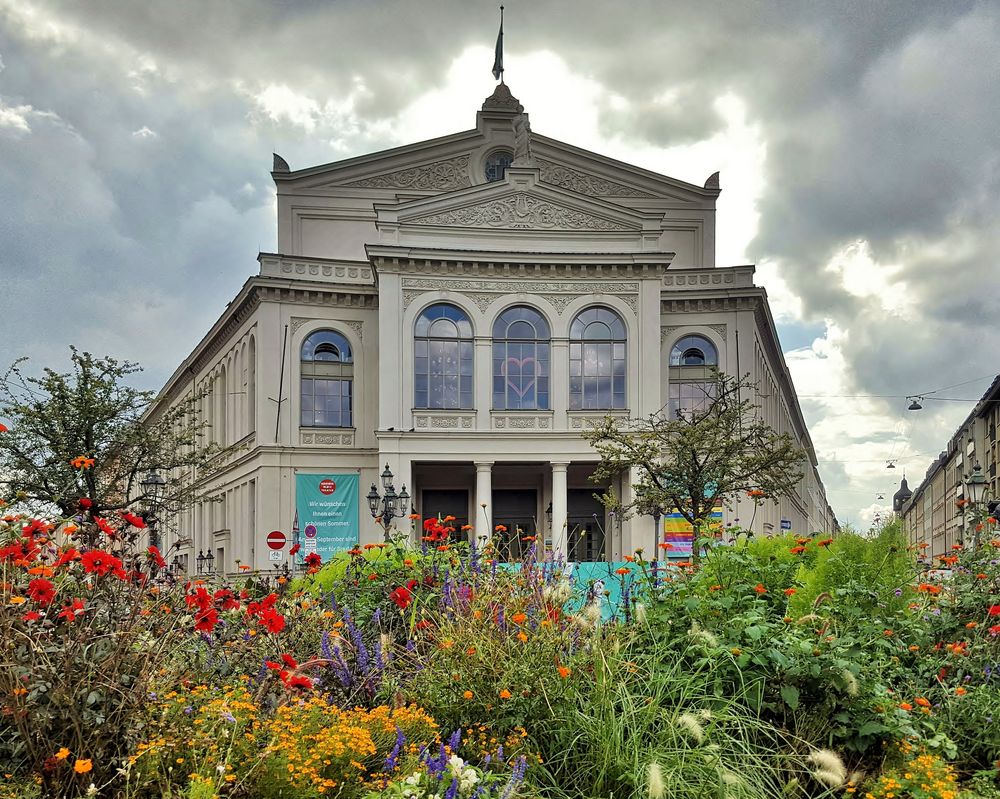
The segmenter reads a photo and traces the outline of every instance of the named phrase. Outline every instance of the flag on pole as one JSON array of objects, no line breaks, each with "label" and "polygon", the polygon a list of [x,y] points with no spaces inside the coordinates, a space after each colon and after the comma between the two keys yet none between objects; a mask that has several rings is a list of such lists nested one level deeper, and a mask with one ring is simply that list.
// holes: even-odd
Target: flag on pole
[{"label": "flag on pole", "polygon": [[504,7],[501,5],[500,27],[495,48],[495,58],[492,73],[495,79],[502,80],[502,75],[504,70],[503,61],[503,13]]}]

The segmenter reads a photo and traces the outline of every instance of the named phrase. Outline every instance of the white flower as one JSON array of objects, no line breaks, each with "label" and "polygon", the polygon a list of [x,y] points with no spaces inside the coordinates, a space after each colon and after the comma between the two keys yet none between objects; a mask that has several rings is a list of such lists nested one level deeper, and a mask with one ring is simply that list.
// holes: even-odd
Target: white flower
[{"label": "white flower", "polygon": [[86,792],[86,796],[93,797],[98,795],[98,789],[94,783],[90,783],[90,784]]},{"label": "white flower", "polygon": [[654,761],[647,766],[647,779],[648,795],[649,799],[662,799],[665,795],[665,787],[662,769],[658,762]]},{"label": "white flower", "polygon": [[453,754],[449,759],[448,763],[453,772],[457,775],[461,773],[465,765],[464,761],[458,756]]}]

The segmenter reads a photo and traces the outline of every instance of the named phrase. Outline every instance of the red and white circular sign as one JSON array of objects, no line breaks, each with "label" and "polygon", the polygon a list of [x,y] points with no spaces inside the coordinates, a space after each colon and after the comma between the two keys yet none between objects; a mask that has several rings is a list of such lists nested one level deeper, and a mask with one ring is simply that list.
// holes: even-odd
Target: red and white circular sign
[{"label": "red and white circular sign", "polygon": [[286,537],[283,532],[276,530],[267,534],[266,541],[268,547],[273,550],[280,550],[286,545]]},{"label": "red and white circular sign", "polygon": [[335,492],[336,488],[336,484],[333,480],[329,479],[325,479],[320,482],[319,487],[320,492],[325,495],[329,495]]}]

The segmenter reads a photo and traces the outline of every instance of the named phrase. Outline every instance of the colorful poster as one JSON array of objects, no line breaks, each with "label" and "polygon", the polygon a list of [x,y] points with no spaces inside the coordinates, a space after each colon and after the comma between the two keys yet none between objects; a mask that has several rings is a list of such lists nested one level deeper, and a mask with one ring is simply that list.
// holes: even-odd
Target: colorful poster
[{"label": "colorful poster", "polygon": [[[672,559],[690,559],[693,553],[693,527],[676,508],[664,518],[663,542],[669,545],[666,551],[667,556]],[[713,530],[721,527],[723,523],[723,509],[721,505],[716,505],[710,517],[710,523]]]},{"label": "colorful poster", "polygon": [[296,525],[301,531],[299,559],[311,553],[318,553],[325,562],[336,553],[354,548],[359,542],[359,474],[307,474],[297,473],[296,478]]}]

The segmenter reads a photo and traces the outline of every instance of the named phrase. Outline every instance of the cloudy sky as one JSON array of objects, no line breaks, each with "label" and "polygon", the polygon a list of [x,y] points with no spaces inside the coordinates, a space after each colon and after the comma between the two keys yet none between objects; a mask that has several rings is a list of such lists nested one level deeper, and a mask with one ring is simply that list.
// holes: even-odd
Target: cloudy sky
[{"label": "cloudy sky", "polygon": [[[698,184],[720,169],[718,263],[755,262],[779,322],[782,342],[816,446],[831,503],[841,519],[865,526],[888,502],[904,469],[915,485],[972,403],[928,400],[924,411],[907,414],[904,396],[952,386],[938,397],[977,398],[1000,369],[1000,221],[1000,2],[837,2],[638,2],[507,0],[506,78],[538,132]],[[142,362],[148,386],[159,387],[256,267],[256,252],[275,249],[274,186],[268,174],[272,150],[299,168],[474,127],[475,111],[490,92],[496,5],[468,0],[444,2],[121,0],[0,0],[0,362],[28,354],[37,363],[65,368],[68,344]]]}]

